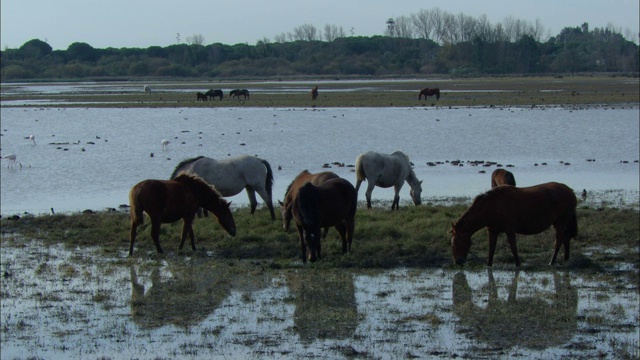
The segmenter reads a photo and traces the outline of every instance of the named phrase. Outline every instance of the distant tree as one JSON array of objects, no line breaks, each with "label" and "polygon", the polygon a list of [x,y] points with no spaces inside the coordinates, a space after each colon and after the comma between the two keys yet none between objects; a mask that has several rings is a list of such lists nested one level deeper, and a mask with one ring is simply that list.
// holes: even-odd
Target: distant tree
[{"label": "distant tree", "polygon": [[324,27],[324,40],[328,42],[331,42],[338,38],[343,37],[345,37],[345,33],[342,27],[337,27],[336,25],[332,25],[326,24]]},{"label": "distant tree", "polygon": [[188,36],[185,40],[186,43],[192,45],[204,45],[205,39],[203,35],[201,34],[196,34],[194,35]]},{"label": "distant tree", "polygon": [[[67,59],[69,60],[92,61],[96,61],[98,55],[96,51],[93,47],[88,44],[80,42],[75,42],[68,46],[66,53]],[[74,72],[78,72],[74,70]]]},{"label": "distant tree", "polygon": [[294,40],[299,41],[312,41],[319,40],[318,34],[318,30],[314,26],[310,24],[304,24],[295,28],[294,28],[293,32]]},{"label": "distant tree", "polygon": [[19,49],[19,55],[24,58],[28,58],[37,59],[42,58],[48,55],[52,52],[52,47],[45,42],[38,39],[34,39],[29,41],[22,45]]}]

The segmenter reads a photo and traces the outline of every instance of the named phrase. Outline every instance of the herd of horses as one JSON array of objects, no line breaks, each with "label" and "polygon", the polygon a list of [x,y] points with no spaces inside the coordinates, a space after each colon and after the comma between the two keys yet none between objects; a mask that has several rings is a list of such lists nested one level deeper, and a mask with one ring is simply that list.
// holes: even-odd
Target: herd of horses
[{"label": "herd of horses", "polygon": [[[257,207],[256,192],[262,198],[269,210],[272,220],[276,219],[272,202],[273,172],[268,162],[255,156],[244,155],[222,160],[213,159],[202,156],[182,161],[175,168],[169,180],[144,180],[134,186],[129,193],[131,223],[129,256],[133,255],[137,227],[143,224],[143,212],[151,219],[151,237],[158,253],[162,253],[159,238],[161,224],[183,220],[182,238],[178,249],[181,250],[187,237],[191,240],[192,250],[196,250],[192,222],[201,209],[211,212],[225,231],[233,237],[237,233],[229,202],[223,199],[246,190],[249,197],[252,215]],[[290,183],[280,204],[283,228],[287,231],[293,219],[297,230],[302,262],[321,260],[321,242],[330,227],[335,227],[342,242],[342,253],[351,252],[359,187],[364,180],[368,182],[366,193],[367,208],[371,208],[371,194],[375,186],[385,188],[394,187],[395,193],[391,209],[399,209],[399,193],[405,182],[410,186],[410,194],[415,205],[421,205],[422,181],[417,179],[408,156],[400,151],[389,154],[367,151],[356,158],[356,186],[332,172],[310,173],[305,169]],[[450,232],[453,261],[460,265],[464,264],[471,245],[471,236],[482,228],[487,228],[489,244],[488,265],[492,266],[498,235],[505,232],[517,267],[521,264],[517,253],[516,234],[529,235],[540,233],[553,226],[555,230],[555,246],[550,265],[555,264],[560,248],[564,246],[564,261],[569,259],[570,239],[577,235],[576,197],[572,189],[563,184],[553,182],[527,187],[517,187],[514,174],[499,167],[491,175],[491,190],[477,196],[458,220],[452,223]]]},{"label": "herd of horses", "polygon": [[[224,95],[222,90],[218,89],[211,89],[206,92],[196,92],[196,101],[201,101],[214,100],[217,96],[221,101]],[[438,101],[440,97],[440,88],[424,88],[419,92],[419,96],[418,100],[422,99],[423,96],[426,101],[428,96],[435,96]],[[233,99],[239,99],[242,95],[244,99],[248,99],[250,96],[249,90],[245,89],[235,89],[230,91],[229,96]],[[317,100],[318,96],[318,85],[311,89],[310,94],[313,101]]]}]

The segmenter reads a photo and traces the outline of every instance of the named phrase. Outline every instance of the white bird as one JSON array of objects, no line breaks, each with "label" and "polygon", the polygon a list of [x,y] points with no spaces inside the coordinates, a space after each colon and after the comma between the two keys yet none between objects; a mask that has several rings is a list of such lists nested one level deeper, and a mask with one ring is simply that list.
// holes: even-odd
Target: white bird
[{"label": "white bird", "polygon": [[3,159],[5,159],[9,160],[8,168],[13,168],[16,164],[16,158],[17,158],[16,154],[11,154],[0,157]]},{"label": "white bird", "polygon": [[31,134],[33,135],[29,135],[28,138],[30,140],[33,142],[33,145],[36,145],[35,136],[36,135]]},{"label": "white bird", "polygon": [[165,139],[163,141],[162,139],[161,146],[162,144],[162,149],[164,150],[168,149],[168,145],[170,144],[170,141]]}]

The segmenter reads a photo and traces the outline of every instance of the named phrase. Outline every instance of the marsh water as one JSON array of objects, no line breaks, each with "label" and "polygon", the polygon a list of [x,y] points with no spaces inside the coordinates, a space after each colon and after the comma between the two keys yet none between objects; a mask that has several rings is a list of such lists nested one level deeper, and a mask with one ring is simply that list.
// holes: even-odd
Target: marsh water
[{"label": "marsh water", "polygon": [[[290,109],[274,108],[99,108],[3,107],[1,111],[2,155],[15,154],[18,162],[9,170],[9,160],[2,160],[1,183],[1,214],[65,212],[114,208],[128,203],[128,191],[135,183],[148,178],[167,179],[177,164],[187,158],[203,155],[216,159],[243,154],[256,155],[270,162],[275,174],[274,199],[282,199],[289,182],[304,168],[314,173],[327,168],[355,183],[355,174],[352,167],[358,154],[370,150],[386,153],[401,150],[411,157],[417,177],[423,181],[423,198],[427,201],[456,197],[470,198],[488,189],[490,173],[499,165],[510,168],[521,187],[551,181],[564,182],[578,192],[584,190],[601,196],[592,198],[614,204],[637,203],[639,184],[638,165],[639,141],[638,107],[620,107],[582,109],[556,108],[333,108],[323,109],[301,108]],[[376,188],[373,193],[374,200],[392,200],[394,190]],[[242,206],[248,202],[246,193],[232,197],[233,203]],[[408,186],[401,191],[401,200],[408,200]],[[162,150],[162,139],[170,140],[169,149]],[[494,162],[493,166],[476,165],[477,161]],[[35,135],[35,142],[26,137]]]},{"label": "marsh water", "polygon": [[534,273],[509,270],[461,271],[446,269],[398,269],[382,271],[299,269],[240,272],[241,262],[212,262],[206,257],[168,257],[164,260],[123,262],[91,249],[70,251],[60,246],[43,247],[40,243],[26,241],[17,246],[5,246],[1,252],[2,292],[1,311],[2,359],[115,359],[308,358],[360,358],[383,359],[408,358],[621,358],[638,356],[638,290],[622,273],[584,275],[561,271]]}]

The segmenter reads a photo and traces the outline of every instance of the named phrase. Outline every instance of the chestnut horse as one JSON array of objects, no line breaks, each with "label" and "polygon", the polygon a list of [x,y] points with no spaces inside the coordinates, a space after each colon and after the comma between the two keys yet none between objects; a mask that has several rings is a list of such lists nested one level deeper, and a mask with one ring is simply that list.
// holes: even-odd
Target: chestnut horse
[{"label": "chestnut horse", "polygon": [[451,241],[453,258],[458,265],[462,265],[465,261],[471,245],[471,236],[485,226],[488,232],[489,246],[488,267],[492,265],[498,235],[503,232],[507,234],[507,239],[515,259],[515,265],[520,266],[520,260],[517,253],[516,234],[529,235],[541,233],[553,225],[556,233],[555,248],[550,265],[555,264],[560,247],[564,245],[564,258],[565,262],[569,259],[570,239],[576,236],[578,229],[576,215],[576,209],[577,199],[572,189],[561,183],[551,182],[535,186],[520,188],[512,186],[498,186],[476,197],[471,205],[452,227],[451,231],[452,237]]},{"label": "chestnut horse", "polygon": [[315,86],[311,91],[312,100],[316,100],[318,96],[318,86]]},{"label": "chestnut horse", "polygon": [[515,176],[509,171],[502,169],[495,169],[491,175],[491,188],[493,188],[502,185],[507,185],[516,186]]},{"label": "chestnut horse", "polygon": [[321,228],[335,227],[339,234],[342,242],[342,253],[350,252],[353,235],[357,205],[357,194],[352,184],[341,177],[328,180],[317,186],[308,181],[300,188],[292,207],[292,213],[298,232],[301,250],[302,260],[305,264],[307,260],[314,262],[321,257]]},{"label": "chestnut horse", "polygon": [[424,95],[425,100],[426,100],[428,96],[433,96],[435,95],[437,100],[439,100],[440,96],[440,92],[439,88],[435,88],[431,89],[427,88],[423,88],[419,93],[419,101]]},{"label": "chestnut horse", "polygon": [[[299,189],[308,182],[310,182],[315,185],[319,185],[327,180],[340,177],[338,175],[332,172],[322,172],[314,174],[308,172],[308,170],[303,170],[291,183],[286,190],[285,194],[284,201],[280,203],[283,222],[283,228],[286,232],[289,229],[290,223],[293,217],[292,212],[292,206],[298,194]],[[326,228],[325,230],[324,238],[326,235]]]},{"label": "chestnut horse", "polygon": [[182,173],[173,180],[145,180],[135,185],[129,192],[131,225],[130,236],[130,247],[129,256],[133,255],[137,227],[143,224],[143,211],[151,218],[151,236],[158,253],[163,253],[159,240],[161,223],[172,223],[182,219],[183,223],[181,242],[178,249],[181,250],[188,234],[191,240],[192,250],[196,250],[192,225],[197,210],[202,207],[212,212],[217,218],[221,226],[233,237],[236,233],[236,228],[233,216],[230,209],[230,204],[211,186],[199,177]]}]

